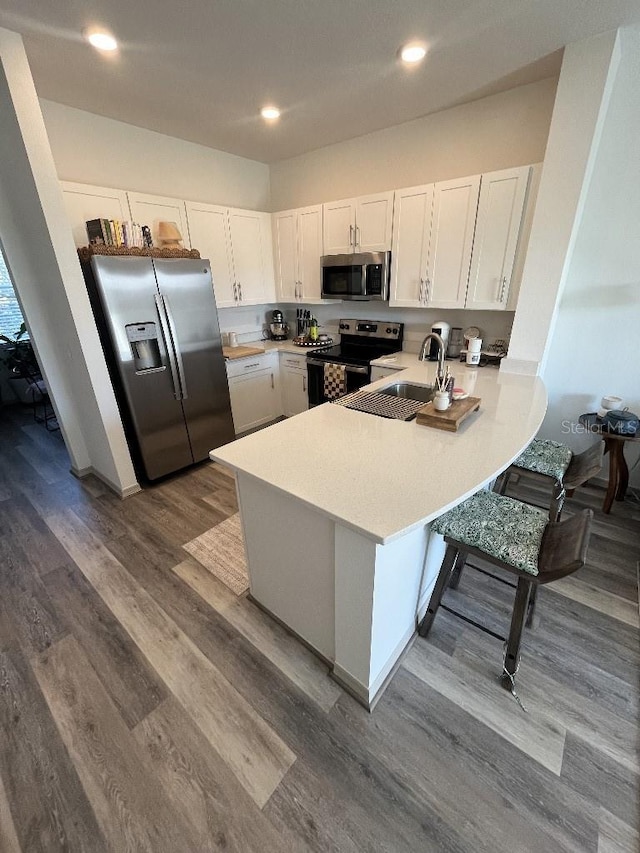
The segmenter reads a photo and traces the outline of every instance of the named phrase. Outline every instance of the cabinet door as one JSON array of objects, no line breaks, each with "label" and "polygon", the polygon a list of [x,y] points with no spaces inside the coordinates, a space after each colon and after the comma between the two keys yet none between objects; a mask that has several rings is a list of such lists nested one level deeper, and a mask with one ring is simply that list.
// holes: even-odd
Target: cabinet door
[{"label": "cabinet door", "polygon": [[433,201],[433,185],[426,185],[396,191],[395,195],[392,258],[390,305],[401,307],[424,307],[426,295],[426,256],[428,247]]},{"label": "cabinet door", "polygon": [[233,267],[229,234],[227,209],[223,207],[192,203],[187,203],[186,207],[189,233],[191,246],[199,251],[202,257],[210,261],[215,296],[218,308],[231,307],[237,304],[234,288]]},{"label": "cabinet door", "polygon": [[229,223],[235,278],[239,291],[241,304],[262,304],[268,301],[265,262],[267,254],[264,238],[263,214],[252,211],[229,209]]},{"label": "cabinet door", "polygon": [[434,199],[427,267],[427,306],[440,308],[463,308],[465,304],[480,182],[480,175],[465,179],[436,183],[434,187]]},{"label": "cabinet door", "polygon": [[283,404],[283,408],[285,416],[290,417],[308,409],[308,400],[307,377],[306,370],[301,370],[283,367],[281,373]]},{"label": "cabinet door", "polygon": [[234,427],[236,435],[276,419],[281,414],[281,409],[275,369],[232,378],[229,382],[229,387]]},{"label": "cabinet door", "polygon": [[131,219],[126,191],[124,191],[70,182],[61,182],[65,207],[72,230],[74,242],[77,247],[87,246],[88,242],[85,221],[99,218],[126,221]]},{"label": "cabinet door", "polygon": [[169,221],[175,223],[182,236],[182,243],[185,248],[190,248],[189,235],[186,213],[185,202],[178,199],[154,196],[129,192],[127,194],[132,220],[142,225],[149,225],[155,247],[161,245],[158,238],[158,222],[163,221]]},{"label": "cabinet door", "polygon": [[297,223],[297,214],[295,210],[276,213],[273,217],[274,245],[274,261],[277,296],[279,300],[291,302],[297,300],[298,292],[297,239],[296,235]]},{"label": "cabinet door", "polygon": [[482,176],[468,288],[467,307],[478,309],[506,309],[514,262],[521,226],[530,168],[524,167],[489,173]]},{"label": "cabinet door", "polygon": [[355,232],[356,199],[348,199],[335,202],[323,204],[323,238],[324,254],[328,255],[335,254],[346,254],[354,252]]},{"label": "cabinet door", "polygon": [[321,300],[321,272],[320,265],[323,252],[323,240],[322,225],[323,218],[322,205],[299,209],[297,213],[297,278],[299,282],[299,292],[304,300],[317,301]]},{"label": "cabinet door", "polygon": [[394,192],[388,192],[369,196],[359,197],[356,201],[356,212],[355,251],[360,252],[387,251],[391,249],[392,235],[393,203]]}]

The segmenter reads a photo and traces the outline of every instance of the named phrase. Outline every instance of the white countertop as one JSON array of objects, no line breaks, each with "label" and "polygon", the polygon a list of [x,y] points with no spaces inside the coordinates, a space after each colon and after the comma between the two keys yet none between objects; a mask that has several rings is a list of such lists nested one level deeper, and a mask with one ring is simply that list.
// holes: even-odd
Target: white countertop
[{"label": "white countertop", "polygon": [[[517,457],[537,433],[547,407],[546,389],[539,378],[500,373],[496,368],[471,368],[451,362],[457,386],[482,399],[480,410],[465,422],[458,433],[450,433],[409,422],[393,421],[326,403],[210,452],[211,459],[250,475],[299,500],[341,523],[383,544],[429,522],[488,483]],[[431,385],[435,374],[435,362],[418,363],[416,354],[402,352],[412,366],[402,371],[402,380]],[[399,377],[385,377],[367,387],[381,389]]]}]

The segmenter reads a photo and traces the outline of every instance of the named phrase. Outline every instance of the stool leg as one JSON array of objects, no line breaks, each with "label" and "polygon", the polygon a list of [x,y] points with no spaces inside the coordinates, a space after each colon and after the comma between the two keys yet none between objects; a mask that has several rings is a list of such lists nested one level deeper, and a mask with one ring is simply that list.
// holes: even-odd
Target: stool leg
[{"label": "stool leg", "polygon": [[[504,665],[506,672],[513,678],[517,671],[519,660],[521,638],[527,611],[532,582],[520,577],[518,581],[509,635],[507,642]],[[506,676],[502,677],[503,686],[510,690],[513,682]]]},{"label": "stool leg", "polygon": [[451,572],[457,559],[458,551],[455,547],[449,544],[447,547],[440,571],[424,617],[418,628],[418,632],[420,636],[425,637],[429,632],[433,623],[443,595],[448,583]]},{"label": "stool leg", "polygon": [[525,624],[527,628],[537,627],[537,620],[535,619],[536,603],[538,588],[539,584],[532,584],[531,589],[527,610],[527,612]]},{"label": "stool leg", "polygon": [[450,589],[457,589],[459,584],[460,580],[466,561],[467,554],[464,552],[459,550],[452,569],[448,585]]},{"label": "stool leg", "polygon": [[551,522],[559,521],[565,501],[566,493],[562,483],[556,482],[554,485],[549,512],[549,518]]}]

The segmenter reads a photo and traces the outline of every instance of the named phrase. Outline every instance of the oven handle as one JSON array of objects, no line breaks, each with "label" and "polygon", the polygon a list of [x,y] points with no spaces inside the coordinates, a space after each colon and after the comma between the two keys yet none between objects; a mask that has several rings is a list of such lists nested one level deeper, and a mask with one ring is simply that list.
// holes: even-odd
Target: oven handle
[{"label": "oven handle", "polygon": [[[369,375],[369,368],[365,367],[360,367],[349,365],[344,365],[347,372],[353,373],[364,374]],[[319,366],[324,367],[324,365],[332,362],[326,362],[314,359],[307,358],[307,365]],[[338,364],[341,362],[334,362]]]}]

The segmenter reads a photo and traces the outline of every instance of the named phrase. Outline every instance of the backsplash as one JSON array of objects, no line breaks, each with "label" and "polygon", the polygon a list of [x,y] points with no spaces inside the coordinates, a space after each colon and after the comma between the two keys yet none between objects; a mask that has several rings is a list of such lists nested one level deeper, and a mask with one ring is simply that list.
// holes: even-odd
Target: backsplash
[{"label": "backsplash", "polygon": [[317,318],[321,331],[336,337],[338,333],[338,323],[341,318],[353,318],[369,320],[386,320],[404,323],[404,350],[418,353],[423,338],[437,321],[444,320],[454,327],[466,328],[470,326],[478,326],[482,339],[489,343],[498,339],[509,340],[515,312],[505,311],[480,311],[392,308],[386,303],[366,302],[344,302],[333,304],[304,305],[300,306],[288,304],[252,306],[222,309],[220,313],[220,327],[223,332],[237,332],[239,344],[262,339],[264,328],[268,327],[273,309],[278,306],[283,312],[291,330],[290,337],[295,334],[296,310],[299,306],[307,309]]}]

